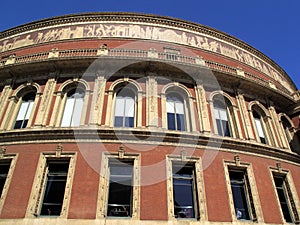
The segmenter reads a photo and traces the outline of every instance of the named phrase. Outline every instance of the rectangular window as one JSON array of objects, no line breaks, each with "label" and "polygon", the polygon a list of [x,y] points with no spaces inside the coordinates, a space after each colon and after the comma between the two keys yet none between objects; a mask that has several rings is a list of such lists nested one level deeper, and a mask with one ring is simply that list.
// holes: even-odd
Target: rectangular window
[{"label": "rectangular window", "polygon": [[279,176],[274,176],[274,181],[278,197],[283,215],[286,222],[291,223],[293,222],[291,211],[291,201],[293,201],[292,198],[290,200],[291,194],[290,192],[289,194],[289,187],[285,177]]},{"label": "rectangular window", "polygon": [[47,163],[44,180],[46,179],[45,183],[45,187],[43,197],[41,208],[40,215],[45,216],[60,216],[62,208],[64,197],[69,165],[69,160],[48,160]]},{"label": "rectangular window", "polygon": [[[229,170],[229,174],[232,193],[233,198],[236,217],[239,220],[253,220],[253,215],[255,215],[253,202],[252,195],[250,190],[250,186],[246,172],[242,170]],[[251,215],[252,212],[252,217]]]},{"label": "rectangular window", "polygon": [[108,204],[107,209],[107,216],[120,217],[132,217],[132,204],[133,198],[132,200],[133,192],[133,161],[129,160],[125,161],[121,161],[117,159],[111,159],[109,163],[109,170],[110,174],[109,179]]},{"label": "rectangular window", "polygon": [[198,200],[196,184],[195,179],[195,169],[194,165],[187,164],[187,165],[177,163],[172,165],[173,181],[173,187],[174,209],[174,214],[175,218],[199,218],[199,215],[197,215],[198,203],[197,205]]},{"label": "rectangular window", "polygon": [[3,189],[6,181],[10,166],[10,162],[8,161],[6,162],[1,162],[0,165],[0,198],[2,195]]}]

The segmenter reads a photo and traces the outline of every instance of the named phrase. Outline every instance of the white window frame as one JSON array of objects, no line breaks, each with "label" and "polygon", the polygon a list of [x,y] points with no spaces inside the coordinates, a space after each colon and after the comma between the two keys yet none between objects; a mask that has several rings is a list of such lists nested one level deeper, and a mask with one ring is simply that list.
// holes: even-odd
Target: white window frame
[{"label": "white window frame", "polygon": [[[135,91],[130,89],[131,90],[127,90],[125,89],[129,89],[125,87],[123,90],[122,86],[121,88],[115,91],[114,95],[114,107],[113,122],[113,126],[119,128],[132,128],[136,127],[137,123],[136,124],[137,114],[137,105],[136,101],[137,99],[137,95]],[[124,107],[122,107],[122,112],[120,116],[122,116],[122,126],[115,126],[115,121],[116,117],[119,112],[117,112],[119,106],[117,103],[118,99],[120,99],[123,101],[125,101]],[[131,116],[133,113],[133,126],[125,126],[125,118],[128,114],[128,112]],[[121,98],[119,98],[118,94],[124,90],[125,92],[131,92],[132,95],[121,96]],[[133,111],[130,107],[128,110],[127,105],[128,100],[133,100]]]},{"label": "white window frame", "polygon": [[[255,131],[256,136],[256,140],[261,143],[264,144],[270,145],[270,143],[268,135],[266,120],[265,122],[264,119],[263,115],[259,112],[255,110],[252,110],[253,124]],[[267,143],[263,143],[261,140],[261,138],[264,138],[266,142]],[[259,117],[260,118],[256,118],[254,115],[255,112]],[[260,127],[257,126],[259,125]],[[261,136],[262,135],[264,136]]]},{"label": "white window frame", "polygon": [[[75,97],[68,97],[68,94],[73,91],[74,91],[74,87],[73,89],[71,89],[66,92],[64,97],[65,99],[60,127],[77,127],[81,125],[81,119],[83,114],[84,104],[85,99],[86,91],[80,88],[76,88],[75,91],[75,93],[71,95],[73,96],[75,95]],[[77,98],[76,95],[80,95],[79,94],[77,91],[77,90],[81,90],[83,92],[83,96]],[[76,111],[77,106],[78,108],[78,104],[80,107],[80,114],[77,112]],[[73,106],[72,107],[71,111],[66,111],[70,109],[66,108],[69,106]],[[75,121],[74,119],[75,117]]]},{"label": "white window frame", "polygon": [[[234,137],[234,133],[232,128],[234,127],[232,122],[230,110],[228,106],[225,102],[223,103],[218,100],[214,100],[213,103],[213,107],[214,121],[215,129],[214,129],[216,134],[225,137]],[[223,121],[222,118],[217,118],[217,116],[219,117],[223,117],[220,114],[221,111],[226,113],[226,120],[228,124],[229,134],[229,136],[227,136],[223,134],[219,134],[218,128],[217,125],[217,120]],[[218,102],[226,107],[224,108],[226,109],[219,107],[215,107],[215,103],[217,103]],[[222,132],[224,132],[224,129],[222,124]],[[215,114],[219,113],[218,114],[218,115]]]},{"label": "white window frame", "polygon": [[[169,109],[171,109],[171,110],[175,117],[174,121],[175,123],[175,127],[174,131],[186,131],[188,130],[187,124],[188,125],[187,121],[188,115],[187,113],[185,99],[181,95],[174,92],[168,92],[166,95],[166,109],[167,117],[166,115],[167,121],[167,127],[169,131],[170,129],[169,130],[168,117],[168,113],[170,113]],[[177,115],[183,115],[184,125],[184,129],[181,129],[179,130],[177,124]],[[171,101],[168,100],[168,98],[171,98]],[[179,113],[179,111],[181,111],[184,113]],[[178,99],[176,100],[172,99],[174,98]],[[179,97],[180,99],[177,98]]]}]

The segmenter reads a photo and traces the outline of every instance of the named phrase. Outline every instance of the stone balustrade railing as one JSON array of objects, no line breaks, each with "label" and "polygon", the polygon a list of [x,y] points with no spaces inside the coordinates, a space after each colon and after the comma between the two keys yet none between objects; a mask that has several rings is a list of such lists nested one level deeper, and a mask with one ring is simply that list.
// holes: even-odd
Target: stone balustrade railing
[{"label": "stone balustrade railing", "polygon": [[4,67],[21,64],[28,63],[38,62],[50,60],[64,59],[79,58],[88,58],[109,57],[145,59],[149,58],[152,60],[167,61],[179,63],[203,66],[207,67],[211,70],[233,75],[239,75],[243,77],[254,81],[262,85],[270,87],[279,91],[284,95],[291,96],[290,92],[282,87],[277,86],[270,81],[265,80],[254,75],[249,73],[245,72],[240,68],[231,67],[226,65],[211,61],[207,60],[203,60],[200,56],[192,57],[194,56],[187,56],[179,54],[172,54],[164,52],[158,52],[154,49],[147,50],[129,49],[108,49],[104,46],[99,49],[79,49],[63,50],[53,49],[49,52],[36,53],[27,55],[19,56],[11,55],[0,60],[0,69]]}]

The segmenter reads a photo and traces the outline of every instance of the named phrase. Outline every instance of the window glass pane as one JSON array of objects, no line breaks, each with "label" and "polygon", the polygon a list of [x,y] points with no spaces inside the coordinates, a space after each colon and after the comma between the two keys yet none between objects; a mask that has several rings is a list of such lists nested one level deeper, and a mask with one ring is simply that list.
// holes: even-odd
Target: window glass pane
[{"label": "window glass pane", "polygon": [[123,119],[125,118],[121,117],[115,117],[115,121],[114,126],[117,127],[123,127]]},{"label": "window glass pane", "polygon": [[28,124],[28,120],[26,120],[28,119],[24,120],[20,128],[26,128],[27,124]]},{"label": "window glass pane", "polygon": [[109,186],[108,203],[107,214],[108,216],[123,217],[127,217],[131,216],[132,189],[133,166],[132,162],[123,162],[116,160],[111,160],[110,165],[110,177]]},{"label": "window glass pane", "polygon": [[231,136],[230,133],[229,122],[227,121],[222,121],[223,133],[224,136],[230,137]]},{"label": "window glass pane", "polygon": [[170,113],[175,113],[175,103],[173,102],[169,99],[167,99],[167,105],[166,103],[167,108],[167,112]]},{"label": "window glass pane", "polygon": [[259,137],[263,137],[264,138],[265,137],[263,129],[261,122],[261,120],[257,118],[253,119],[255,120],[256,127],[258,132]]},{"label": "window glass pane", "polygon": [[125,121],[125,127],[134,127],[134,118],[132,117],[124,117]]},{"label": "window glass pane", "polygon": [[220,135],[223,135],[222,122],[221,120],[217,119],[216,122],[217,127],[218,131],[219,136]]},{"label": "window glass pane", "polygon": [[167,115],[168,125],[168,129],[171,130],[176,130],[175,121],[175,114],[173,113],[168,113]]},{"label": "window glass pane", "polygon": [[28,103],[28,107],[25,117],[25,119],[29,120],[29,118],[31,114],[33,107],[34,103],[35,102],[31,101],[29,102]]},{"label": "window glass pane", "polygon": [[134,99],[132,98],[126,98],[125,104],[126,102],[125,109],[125,116],[128,117],[134,117]]},{"label": "window glass pane", "polygon": [[174,209],[174,213],[176,218],[195,218],[195,206],[194,202],[197,197],[196,196],[196,190],[194,190],[195,186],[194,167],[192,166],[177,165],[173,165],[173,187]]},{"label": "window glass pane", "polygon": [[166,102],[167,111],[168,129],[171,130],[186,130],[186,125],[184,108],[184,104],[179,95],[178,97],[177,94],[174,93],[167,96],[167,104]]},{"label": "window glass pane", "polygon": [[29,102],[22,102],[18,113],[17,118],[16,120],[18,121],[22,120],[23,121],[25,117],[29,104]]},{"label": "window glass pane", "polygon": [[115,116],[124,116],[125,110],[124,111],[125,107],[125,99],[121,97],[123,96],[118,96],[116,99],[115,112]]},{"label": "window glass pane", "polygon": [[184,115],[180,114],[177,114],[177,130],[181,130],[183,131],[187,130],[185,128],[185,122]]},{"label": "window glass pane", "polygon": [[9,170],[10,166],[10,163],[1,163],[0,166],[0,198],[2,194],[2,193],[6,180]]},{"label": "window glass pane", "polygon": [[228,121],[227,114],[227,113],[226,109],[219,109],[220,117],[221,120]]},{"label": "window glass pane", "polygon": [[14,127],[14,129],[17,129],[22,128],[23,120],[19,120],[21,121],[16,121]]},{"label": "window glass pane", "polygon": [[183,102],[181,102],[177,101],[176,104],[176,113],[179,114],[184,114],[184,106]]},{"label": "window glass pane", "polygon": [[274,180],[277,192],[281,207],[282,212],[287,223],[288,222],[293,222],[290,209],[289,206],[288,199],[285,187],[284,178],[282,177],[274,177]]},{"label": "window glass pane", "polygon": [[75,126],[79,126],[80,124],[81,116],[82,112],[83,104],[84,99],[82,98],[77,98],[75,101],[74,105],[74,109],[73,113],[72,124],[70,125]]},{"label": "window glass pane", "polygon": [[117,95],[115,105],[114,120],[115,118],[114,125],[117,127],[134,127],[134,123],[135,105],[135,97],[133,93],[131,91],[122,89]]},{"label": "window glass pane", "polygon": [[64,110],[63,117],[62,119],[61,126],[69,126],[71,125],[71,121],[74,107],[75,101],[75,99],[73,98],[67,98]]},{"label": "window glass pane", "polygon": [[247,192],[245,188],[244,172],[234,171],[230,171],[229,173],[230,177],[232,192],[236,214],[236,216],[238,220],[244,219],[246,220],[250,220],[249,209],[247,199]]},{"label": "window glass pane", "polygon": [[219,110],[218,108],[214,108],[214,115],[216,120],[219,120],[220,119]]},{"label": "window glass pane", "polygon": [[67,178],[69,163],[70,162],[64,161],[56,161],[58,162],[52,161],[54,162],[48,162],[48,168],[47,179],[43,198],[41,211],[40,214],[42,215],[55,216],[59,216],[61,212],[63,201],[65,191],[65,187]]}]

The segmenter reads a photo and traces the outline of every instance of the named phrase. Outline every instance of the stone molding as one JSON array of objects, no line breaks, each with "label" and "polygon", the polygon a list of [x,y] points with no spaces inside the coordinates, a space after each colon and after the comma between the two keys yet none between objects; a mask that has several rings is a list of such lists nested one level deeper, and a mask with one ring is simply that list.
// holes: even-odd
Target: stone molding
[{"label": "stone molding", "polygon": [[33,30],[33,29],[40,30],[46,27],[57,26],[67,24],[73,24],[77,23],[79,24],[91,22],[123,22],[139,24],[149,24],[165,26],[171,27],[175,27],[175,29],[181,29],[193,32],[204,34],[212,37],[216,39],[224,41],[245,50],[261,59],[266,62],[282,75],[292,86],[296,89],[295,85],[290,78],[282,68],[271,59],[256,49],[242,41],[232,36],[212,28],[191,22],[186,21],[173,18],[153,15],[130,13],[92,13],[88,14],[68,15],[67,16],[57,17],[52,18],[38,21],[4,31],[0,35],[0,40],[23,32],[27,32]]}]

